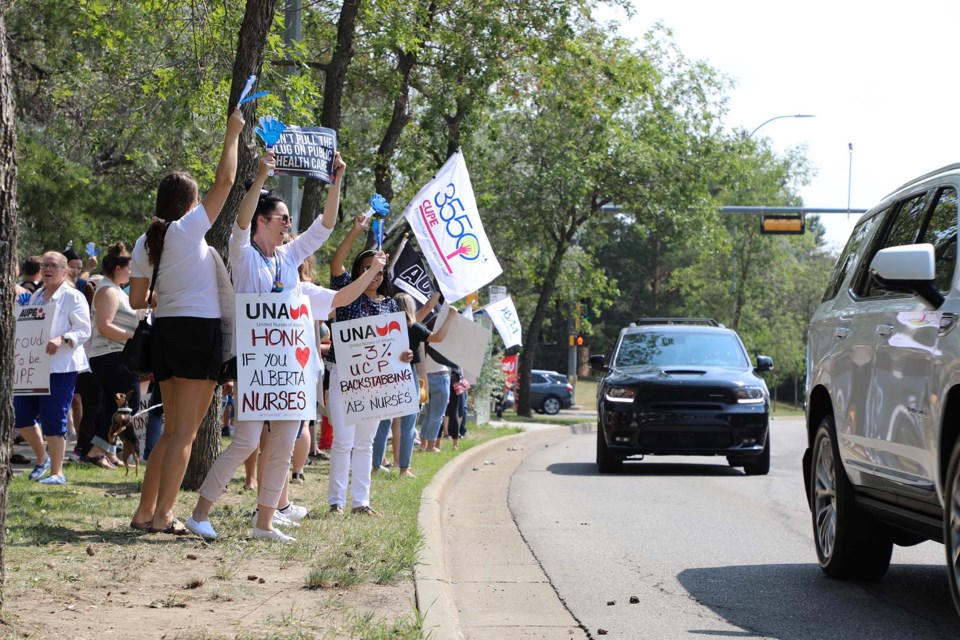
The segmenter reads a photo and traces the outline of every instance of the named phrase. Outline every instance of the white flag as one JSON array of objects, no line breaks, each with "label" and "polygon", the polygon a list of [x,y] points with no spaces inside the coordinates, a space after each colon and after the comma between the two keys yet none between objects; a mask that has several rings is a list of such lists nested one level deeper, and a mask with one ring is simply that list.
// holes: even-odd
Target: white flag
[{"label": "white flag", "polygon": [[424,186],[403,212],[410,226],[447,302],[453,303],[494,280],[502,271],[482,226],[469,176],[462,153],[458,151],[450,157],[431,182]]},{"label": "white flag", "polygon": [[508,296],[483,307],[482,311],[488,315],[497,329],[503,341],[505,348],[509,348],[518,345],[522,345],[521,325],[512,298]]}]

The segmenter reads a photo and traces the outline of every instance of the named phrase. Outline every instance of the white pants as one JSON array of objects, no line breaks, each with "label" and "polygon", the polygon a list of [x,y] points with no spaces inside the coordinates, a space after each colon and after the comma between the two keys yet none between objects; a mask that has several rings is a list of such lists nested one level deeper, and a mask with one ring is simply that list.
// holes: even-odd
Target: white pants
[{"label": "white pants", "polygon": [[369,506],[370,502],[370,489],[372,466],[372,453],[373,443],[380,420],[376,418],[347,424],[343,402],[335,367],[331,367],[329,401],[330,420],[333,426],[334,436],[330,455],[329,504],[346,506],[347,486],[349,481],[353,507]]},{"label": "white pants", "polygon": [[[287,477],[296,438],[300,425],[300,420],[272,420],[266,443],[267,455],[262,482],[259,489],[258,504],[267,507],[276,508]],[[264,427],[263,421],[236,421],[233,441],[218,457],[208,473],[199,492],[202,497],[212,502],[217,501],[236,471],[253,452],[257,450]]]}]

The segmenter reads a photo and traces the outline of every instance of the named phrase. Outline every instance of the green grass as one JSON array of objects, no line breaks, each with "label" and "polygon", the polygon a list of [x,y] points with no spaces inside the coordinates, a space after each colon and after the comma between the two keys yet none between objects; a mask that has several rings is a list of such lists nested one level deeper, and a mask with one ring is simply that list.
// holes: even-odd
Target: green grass
[{"label": "green grass", "polygon": [[[291,545],[278,545],[249,539],[254,494],[242,492],[242,468],[235,476],[210,516],[221,538],[207,545],[191,536],[180,539],[142,534],[127,527],[139,497],[139,481],[118,471],[87,465],[65,464],[68,486],[52,487],[32,482],[20,473],[11,480],[6,525],[6,606],[17,603],[21,622],[34,623],[28,602],[36,589],[68,592],[101,586],[107,589],[139,579],[139,568],[153,562],[176,578],[170,586],[179,593],[161,589],[149,596],[150,606],[167,608],[196,605],[196,599],[242,601],[252,597],[246,578],[251,561],[262,565],[259,575],[271,570],[306,569],[303,589],[346,591],[357,585],[392,585],[411,578],[421,544],[418,522],[421,494],[436,472],[456,455],[490,439],[516,433],[518,429],[468,426],[469,437],[460,441],[461,452],[453,452],[449,441],[443,441],[442,453],[415,453],[411,467],[417,478],[400,477],[395,471],[375,474],[372,483],[372,505],[383,517],[327,514],[327,463],[306,466],[307,483],[290,486],[293,499],[311,509]],[[257,637],[282,638],[328,638],[326,628],[337,628],[349,637],[376,638],[419,638],[421,622],[415,611],[406,619],[384,621],[346,607],[335,616],[326,610],[323,625],[307,619],[320,614],[311,612],[300,625],[296,613],[259,621]],[[175,512],[183,521],[195,505],[196,493],[181,491]]]}]

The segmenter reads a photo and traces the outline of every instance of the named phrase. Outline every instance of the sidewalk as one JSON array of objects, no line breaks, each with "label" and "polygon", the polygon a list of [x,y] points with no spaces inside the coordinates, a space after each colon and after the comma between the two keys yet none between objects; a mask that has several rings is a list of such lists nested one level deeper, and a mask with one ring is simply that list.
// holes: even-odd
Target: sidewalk
[{"label": "sidewalk", "polygon": [[521,434],[496,439],[471,449],[446,465],[424,491],[419,518],[424,535],[424,546],[415,575],[418,608],[424,616],[424,635],[437,640],[564,639],[588,637],[563,604],[520,534],[508,506],[508,493],[512,475],[530,451],[543,446],[569,427],[505,422],[503,426],[516,426],[529,430]]}]

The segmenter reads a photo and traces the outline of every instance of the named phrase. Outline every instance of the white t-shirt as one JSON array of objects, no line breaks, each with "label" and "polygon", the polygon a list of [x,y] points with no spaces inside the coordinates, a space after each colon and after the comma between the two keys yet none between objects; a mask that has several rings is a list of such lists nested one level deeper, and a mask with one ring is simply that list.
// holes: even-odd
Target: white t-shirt
[{"label": "white t-shirt", "polygon": [[321,224],[322,218],[317,218],[306,231],[290,242],[276,247],[273,256],[266,258],[251,244],[250,227],[244,230],[234,223],[229,246],[229,256],[235,293],[270,293],[278,276],[285,292],[304,293],[300,287],[299,266],[306,258],[317,250],[330,235],[332,231]]},{"label": "white t-shirt", "polygon": [[337,291],[325,288],[310,282],[302,282],[301,287],[302,293],[310,298],[311,308],[311,314],[315,321],[326,321],[333,309],[334,298]]},{"label": "white t-shirt", "polygon": [[[209,253],[204,235],[211,225],[204,207],[200,204],[181,218],[170,224],[165,237],[163,250],[161,256],[156,291],[158,303],[153,315],[157,318],[175,317],[221,318],[219,304],[215,261]],[[145,246],[146,236],[142,235],[137,241],[132,252],[132,277],[152,278],[153,267],[149,262]]]}]

